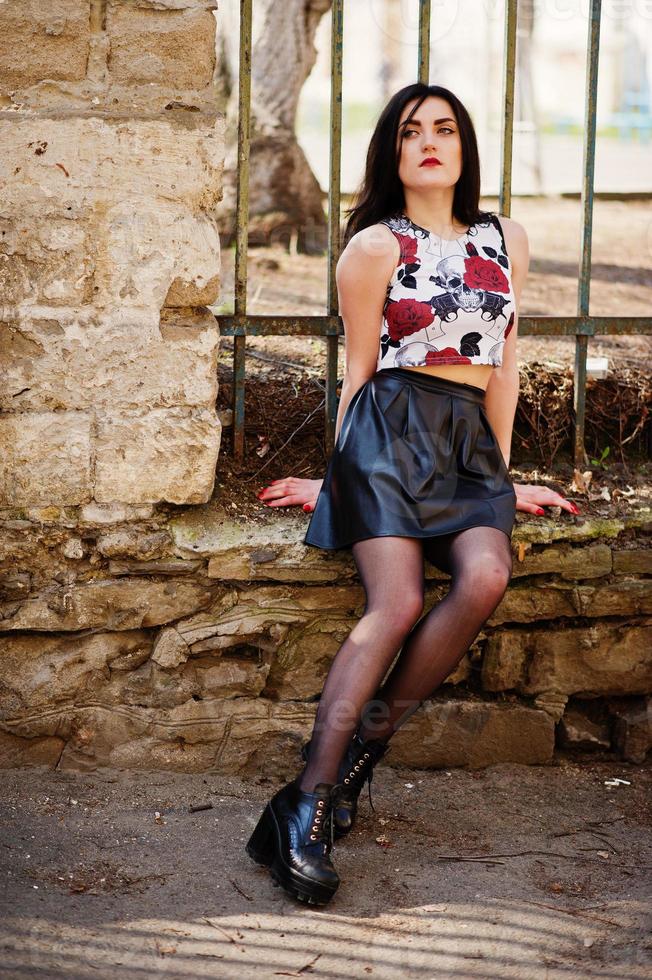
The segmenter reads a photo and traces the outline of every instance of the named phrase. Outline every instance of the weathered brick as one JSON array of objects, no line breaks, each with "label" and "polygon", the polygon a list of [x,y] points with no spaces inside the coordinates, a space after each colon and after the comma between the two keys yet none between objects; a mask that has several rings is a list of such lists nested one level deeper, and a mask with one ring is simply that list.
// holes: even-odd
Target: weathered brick
[{"label": "weathered brick", "polygon": [[0,374],[5,379],[0,394],[0,410],[40,411],[66,409],[124,411],[131,409],[188,406],[209,408],[214,406],[217,393],[217,354],[219,335],[215,317],[207,311],[164,311],[159,324],[149,324],[145,315],[132,311],[107,313],[90,310],[82,313],[63,311],[55,317],[31,317],[25,313],[20,324],[0,322]]},{"label": "weathered brick", "polygon": [[44,412],[0,416],[0,506],[80,504],[91,499],[91,415],[81,412]]},{"label": "weathered brick", "polygon": [[397,731],[392,740],[391,764],[431,768],[454,766],[480,767],[506,762],[525,764],[545,764],[551,761],[554,749],[554,721],[546,712],[523,705],[437,699],[425,702],[417,712]]},{"label": "weathered brick", "polygon": [[43,80],[58,80],[73,81],[83,79],[86,75],[90,46],[90,0],[6,0],[0,6],[0,92],[7,93],[31,86]]},{"label": "weathered brick", "polygon": [[555,574],[564,579],[581,579],[598,577],[609,574],[612,569],[611,549],[605,544],[596,544],[585,547],[563,548],[551,546],[535,554],[527,553],[522,563],[514,559],[512,578],[536,574]]},{"label": "weathered brick", "polygon": [[613,571],[621,574],[652,574],[652,547],[627,550],[613,551]]},{"label": "weathered brick", "polygon": [[188,410],[179,408],[154,410],[144,415],[111,415],[98,420],[96,475],[94,497],[98,502],[124,501],[142,503],[164,500],[174,503],[201,503],[210,499],[214,485],[216,464],[220,445],[221,425],[213,410]]},{"label": "weathered brick", "polygon": [[209,10],[195,9],[158,9],[132,5],[119,6],[112,4],[108,9],[107,23],[110,45],[108,66],[113,80],[122,84],[139,85],[151,83],[159,84],[163,83],[171,89],[201,89],[211,84],[215,67],[215,45],[216,19]]},{"label": "weathered brick", "polygon": [[544,692],[558,692],[562,694],[586,696],[646,693],[652,688],[652,635],[649,624],[646,620],[643,625],[624,627],[600,623],[588,628],[561,628],[531,631],[511,630],[490,636],[485,647],[482,669],[482,686],[489,691],[516,690],[526,695],[534,695]]}]

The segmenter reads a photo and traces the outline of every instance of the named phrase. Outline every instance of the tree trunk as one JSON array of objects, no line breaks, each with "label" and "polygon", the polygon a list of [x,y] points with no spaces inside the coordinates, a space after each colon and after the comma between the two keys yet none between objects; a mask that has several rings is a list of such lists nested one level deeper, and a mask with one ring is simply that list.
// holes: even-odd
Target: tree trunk
[{"label": "tree trunk", "polygon": [[[249,244],[267,244],[295,239],[298,250],[312,254],[323,252],[327,245],[327,224],[320,187],[295,137],[296,111],[302,87],[316,60],[314,37],[321,18],[331,7],[332,0],[255,0],[252,32],[251,131],[249,195]],[[239,3],[235,0],[221,0],[218,13],[219,57],[226,118],[226,149],[223,198],[217,211],[220,230],[227,247],[235,238],[237,175],[239,25]]]}]

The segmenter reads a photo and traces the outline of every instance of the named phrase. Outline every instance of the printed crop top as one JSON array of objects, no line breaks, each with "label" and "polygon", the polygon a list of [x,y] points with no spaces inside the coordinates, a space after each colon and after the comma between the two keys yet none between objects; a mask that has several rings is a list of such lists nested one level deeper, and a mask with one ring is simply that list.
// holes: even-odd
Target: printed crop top
[{"label": "printed crop top", "polygon": [[390,229],[400,244],[401,252],[399,262],[388,285],[383,312],[377,370],[385,368],[442,364],[490,364],[496,367],[501,366],[504,342],[514,324],[515,308],[511,279],[511,268],[499,219],[494,213],[487,213],[462,236],[454,240],[445,240],[412,222],[404,213],[380,221]]}]

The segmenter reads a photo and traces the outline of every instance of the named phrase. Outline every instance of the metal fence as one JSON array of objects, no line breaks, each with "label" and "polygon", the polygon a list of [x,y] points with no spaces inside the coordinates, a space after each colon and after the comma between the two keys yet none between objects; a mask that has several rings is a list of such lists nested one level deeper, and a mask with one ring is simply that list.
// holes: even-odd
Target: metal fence
[{"label": "metal fence", "polygon": [[[345,332],[338,311],[335,271],[340,252],[340,177],[342,114],[342,68],[344,0],[332,0],[329,184],[328,201],[328,263],[327,310],[324,316],[247,316],[248,183],[249,179],[251,54],[252,42],[252,0],[240,0],[240,22],[238,165],[234,315],[217,315],[221,335],[233,336],[233,455],[240,460],[244,453],[245,346],[247,336],[302,335],[326,337],[325,447],[328,454],[332,453],[337,413],[338,336]],[[596,116],[601,0],[591,0],[589,16],[581,204],[580,268],[576,316],[518,316],[518,335],[574,335],[576,339],[574,370],[574,463],[580,469],[589,463],[584,447],[588,337],[597,335],[652,333],[652,317],[589,316]],[[501,173],[498,213],[510,216],[511,194],[515,65],[518,0],[506,0],[504,29],[503,114],[500,169]],[[431,0],[419,0],[418,81],[429,82],[430,26]]]}]

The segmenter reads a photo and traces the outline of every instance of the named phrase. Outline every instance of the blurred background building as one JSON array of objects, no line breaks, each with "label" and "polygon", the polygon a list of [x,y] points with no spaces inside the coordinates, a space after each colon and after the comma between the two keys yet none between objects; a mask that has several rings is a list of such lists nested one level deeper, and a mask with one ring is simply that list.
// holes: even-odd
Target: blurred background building
[{"label": "blurred background building", "polygon": [[[579,0],[520,0],[512,191],[515,195],[578,192],[581,186],[588,4]],[[652,191],[652,117],[650,105],[650,81],[652,58],[652,3],[635,0],[607,0],[601,15],[595,187],[596,192]],[[417,0],[350,0],[345,4],[344,23],[342,191],[352,193],[362,175],[368,139],[381,106],[394,91],[416,79],[418,24]],[[430,81],[451,88],[470,110],[479,138],[484,195],[498,194],[502,100],[504,0],[432,0]],[[297,121],[298,139],[323,190],[328,187],[328,114],[330,83],[330,17],[322,17],[316,36],[317,62],[302,90]]]}]

